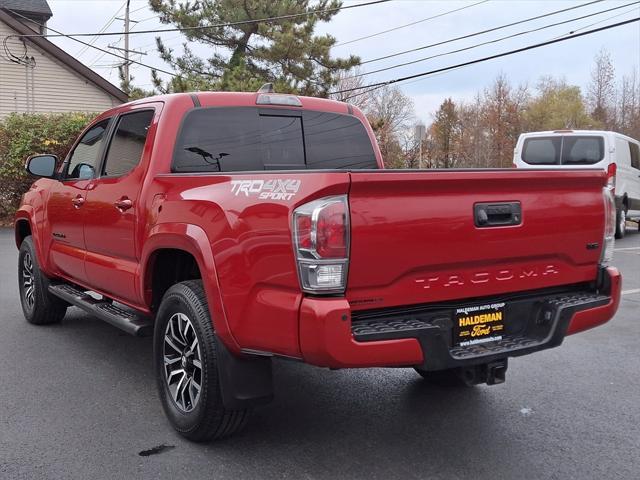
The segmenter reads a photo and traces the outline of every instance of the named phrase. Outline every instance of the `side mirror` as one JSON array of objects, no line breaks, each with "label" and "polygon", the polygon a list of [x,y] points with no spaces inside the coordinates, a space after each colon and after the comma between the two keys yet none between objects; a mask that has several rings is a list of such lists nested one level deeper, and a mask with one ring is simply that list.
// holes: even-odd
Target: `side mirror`
[{"label": "side mirror", "polygon": [[56,166],[58,162],[58,157],[54,155],[33,155],[28,158],[26,164],[26,169],[28,173],[39,177],[54,178],[56,171]]}]

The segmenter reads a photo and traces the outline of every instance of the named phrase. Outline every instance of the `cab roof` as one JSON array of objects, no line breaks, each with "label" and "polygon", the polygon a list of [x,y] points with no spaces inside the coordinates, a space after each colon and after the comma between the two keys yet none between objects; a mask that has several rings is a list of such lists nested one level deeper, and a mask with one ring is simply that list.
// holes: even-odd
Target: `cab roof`
[{"label": "cab roof", "polygon": [[[229,107],[237,106],[238,107],[261,107],[295,109],[306,109],[340,113],[353,113],[357,108],[345,103],[334,100],[322,98],[273,93],[266,94],[257,92],[200,92],[180,93],[161,95],[149,97],[118,106],[121,107],[132,105],[136,105],[153,102],[159,102],[170,103],[178,101],[182,101],[186,97],[191,97],[195,106],[198,102],[202,107],[224,106]],[[280,96],[284,97],[288,96],[292,96],[300,100],[301,106],[283,105],[259,105],[257,102],[259,95],[267,95],[276,97]]]}]

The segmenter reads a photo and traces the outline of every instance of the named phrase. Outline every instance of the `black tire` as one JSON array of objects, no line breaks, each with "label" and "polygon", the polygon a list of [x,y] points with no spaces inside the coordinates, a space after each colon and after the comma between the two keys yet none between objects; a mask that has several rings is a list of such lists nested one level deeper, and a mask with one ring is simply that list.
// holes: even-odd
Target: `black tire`
[{"label": "black tire", "polygon": [[616,209],[616,225],[615,238],[620,239],[624,238],[626,231],[626,210],[624,205],[622,205]]},{"label": "black tire", "polygon": [[23,241],[19,251],[18,276],[21,305],[25,318],[30,324],[43,325],[59,323],[65,316],[68,304],[48,292],[49,280],[40,270],[37,257],[31,236],[27,236]]},{"label": "black tire", "polygon": [[[154,361],[157,386],[164,411],[172,425],[180,434],[192,441],[203,442],[223,438],[240,430],[247,422],[251,410],[229,410],[223,404],[218,374],[217,353],[213,327],[203,287],[201,281],[187,281],[175,285],[168,289],[163,298],[159,308],[154,329]],[[174,335],[168,322],[179,322],[172,325],[186,325],[184,316],[192,327],[185,327],[183,332]],[[180,366],[165,366],[165,355],[170,362],[177,362],[176,358],[180,357]],[[183,349],[181,354],[171,347],[171,343]],[[194,345],[193,338],[197,339],[196,346],[189,351],[189,344]],[[177,382],[173,393],[170,385]],[[183,344],[179,344],[177,337],[181,337]],[[200,390],[194,387],[200,382]],[[165,335],[170,339],[168,344]],[[193,362],[189,368],[189,361]]]},{"label": "black tire", "polygon": [[459,375],[455,369],[450,369],[435,371],[428,371],[417,368],[414,370],[425,380],[431,384],[436,385],[440,387],[455,388],[469,387],[472,386],[465,382]]}]

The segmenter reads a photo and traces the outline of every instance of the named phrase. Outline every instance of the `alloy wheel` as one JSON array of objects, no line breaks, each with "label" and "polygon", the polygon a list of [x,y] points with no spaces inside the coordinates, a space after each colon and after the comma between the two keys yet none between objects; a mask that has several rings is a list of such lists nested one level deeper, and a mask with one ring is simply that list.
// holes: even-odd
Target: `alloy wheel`
[{"label": "alloy wheel", "polygon": [[30,253],[28,252],[23,255],[22,270],[22,289],[24,297],[24,300],[29,310],[32,310],[35,304],[35,285],[33,271],[33,261]]},{"label": "alloy wheel", "polygon": [[201,353],[197,336],[192,323],[184,313],[175,313],[170,317],[165,330],[163,352],[164,368],[166,385],[175,404],[184,413],[192,411],[197,405],[200,397],[203,379]]}]

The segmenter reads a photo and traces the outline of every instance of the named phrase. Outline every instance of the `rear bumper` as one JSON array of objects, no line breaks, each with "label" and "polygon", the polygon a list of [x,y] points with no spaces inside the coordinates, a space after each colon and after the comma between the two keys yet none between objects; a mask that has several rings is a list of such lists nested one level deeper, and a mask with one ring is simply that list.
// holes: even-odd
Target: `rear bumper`
[{"label": "rear bumper", "polygon": [[[307,297],[303,300],[300,313],[300,343],[304,360],[308,363],[320,366],[336,368],[390,366],[416,366],[428,370],[437,370],[485,363],[504,358],[523,355],[560,345],[566,336],[606,323],[615,314],[620,300],[621,276],[617,269],[610,267],[601,271],[599,291],[574,289],[564,292],[522,295],[508,300],[513,306],[516,320],[512,332],[501,341],[464,347],[452,346],[452,324],[446,319],[451,307],[446,305],[381,312],[352,312],[348,301],[343,298],[324,299]],[[482,304],[492,299],[482,299]]]}]

